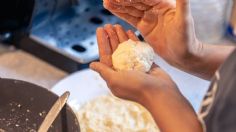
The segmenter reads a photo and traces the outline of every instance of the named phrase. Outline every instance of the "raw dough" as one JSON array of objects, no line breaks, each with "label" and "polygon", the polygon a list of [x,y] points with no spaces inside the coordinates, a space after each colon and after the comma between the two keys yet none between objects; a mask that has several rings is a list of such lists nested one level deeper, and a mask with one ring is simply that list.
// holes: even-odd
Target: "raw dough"
[{"label": "raw dough", "polygon": [[92,101],[86,104],[77,112],[76,113],[78,117],[81,129],[81,132],[159,132],[159,130],[156,125],[152,117],[148,111],[145,108],[138,104],[133,102],[122,100],[113,96],[114,95],[104,95],[106,96],[101,96],[96,98]]},{"label": "raw dough", "polygon": [[153,63],[155,54],[153,49],[146,43],[138,41],[129,40],[120,44],[113,54],[112,57],[112,61],[114,69],[118,71],[127,70],[135,70],[144,72],[148,72],[150,69]]}]

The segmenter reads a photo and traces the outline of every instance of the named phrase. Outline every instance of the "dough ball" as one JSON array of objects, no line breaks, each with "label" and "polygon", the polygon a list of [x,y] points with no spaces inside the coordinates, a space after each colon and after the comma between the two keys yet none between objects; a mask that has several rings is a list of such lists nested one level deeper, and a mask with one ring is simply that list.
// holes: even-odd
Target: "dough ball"
[{"label": "dough ball", "polygon": [[129,40],[120,44],[113,54],[112,57],[112,61],[114,69],[118,71],[127,70],[134,70],[138,71],[147,72],[149,71],[154,61],[154,58],[155,54],[153,49],[146,43],[138,41]]}]

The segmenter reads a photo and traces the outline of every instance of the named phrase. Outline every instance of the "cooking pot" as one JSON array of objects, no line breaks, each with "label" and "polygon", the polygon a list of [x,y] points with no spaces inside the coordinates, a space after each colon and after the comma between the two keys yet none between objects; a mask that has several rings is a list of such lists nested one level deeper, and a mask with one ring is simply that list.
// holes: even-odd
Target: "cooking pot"
[{"label": "cooking pot", "polygon": [[[0,79],[0,131],[13,132],[36,132],[41,124],[46,115],[52,106],[58,98],[58,96],[46,89],[27,82],[17,80],[7,79]],[[79,124],[77,119],[71,108],[66,104],[60,113],[57,118],[52,125],[49,130],[49,132],[80,132]]]}]

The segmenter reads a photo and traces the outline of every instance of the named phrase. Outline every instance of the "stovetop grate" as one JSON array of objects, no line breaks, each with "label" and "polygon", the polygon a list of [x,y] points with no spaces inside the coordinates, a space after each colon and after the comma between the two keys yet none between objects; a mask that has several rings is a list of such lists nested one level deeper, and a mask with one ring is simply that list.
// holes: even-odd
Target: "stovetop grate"
[{"label": "stovetop grate", "polygon": [[38,38],[42,41],[44,45],[65,55],[80,63],[87,63],[94,60],[98,58],[98,49],[96,39],[96,28],[103,25],[108,23],[113,24],[119,24],[123,25],[127,29],[133,28],[118,18],[114,16],[109,12],[103,8],[101,4],[97,5],[91,4],[84,0],[85,1],[80,1],[79,5],[60,11],[55,10],[55,14],[49,16],[51,17],[44,17],[49,15],[44,13],[37,16],[33,23],[32,34]]}]

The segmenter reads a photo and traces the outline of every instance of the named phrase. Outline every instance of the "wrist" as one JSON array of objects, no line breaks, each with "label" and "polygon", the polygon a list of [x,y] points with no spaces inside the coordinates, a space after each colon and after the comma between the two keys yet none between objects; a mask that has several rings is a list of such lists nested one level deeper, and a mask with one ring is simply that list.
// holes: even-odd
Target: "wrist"
[{"label": "wrist", "polygon": [[141,92],[141,93],[137,101],[137,102],[143,106],[148,110],[150,111],[150,109],[152,106],[154,102],[153,101],[154,98],[160,95],[158,95],[159,91],[158,88],[153,88],[147,87],[149,88],[144,88]]},{"label": "wrist", "polygon": [[[195,60],[199,60],[199,57],[200,59],[202,55],[203,57],[204,50],[204,46],[203,42],[199,41],[201,40],[196,39],[191,43],[189,44],[192,46],[188,46],[192,48],[189,48],[185,56],[181,58],[181,62],[180,65],[184,66],[182,67],[187,66],[195,65],[193,64],[197,61]],[[186,65],[187,62],[190,65]]]},{"label": "wrist", "polygon": [[189,73],[196,74],[194,73],[199,73],[199,69],[200,71],[203,64],[204,66],[205,61],[204,60],[205,57],[204,57],[206,53],[205,54],[206,50],[205,52],[206,45],[202,42],[196,39],[194,43],[193,41],[192,48],[188,50],[188,52],[184,55],[186,56],[181,57],[175,65],[172,65],[175,67]]},{"label": "wrist", "polygon": [[141,97],[138,102],[146,108],[147,110],[152,111],[152,108],[156,106],[158,102],[154,101],[155,100],[165,100],[169,98],[170,94],[172,94],[176,92],[177,91],[178,93],[178,89],[175,83],[171,81],[162,80],[163,84],[160,85],[160,87],[151,87],[145,88],[142,92]]},{"label": "wrist", "polygon": [[138,102],[147,109],[150,107],[150,97],[152,97],[152,93],[150,89],[146,89],[142,91],[141,97],[139,101]]},{"label": "wrist", "polygon": [[192,131],[201,132],[202,128],[197,116],[189,102],[185,99],[176,86],[172,85],[167,85],[162,88],[164,89],[157,88],[160,90],[154,89],[150,89],[146,91],[144,91],[143,95],[144,99],[142,104],[151,114],[159,127],[161,131],[172,131],[177,130],[183,132],[187,132]]}]

